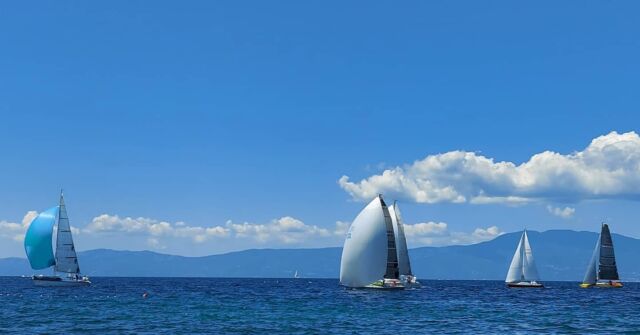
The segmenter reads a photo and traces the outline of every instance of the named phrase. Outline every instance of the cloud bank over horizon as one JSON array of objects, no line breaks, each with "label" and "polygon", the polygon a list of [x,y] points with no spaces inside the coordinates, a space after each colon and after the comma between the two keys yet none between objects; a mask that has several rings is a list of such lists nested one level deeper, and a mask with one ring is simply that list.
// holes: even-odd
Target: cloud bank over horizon
[{"label": "cloud bank over horizon", "polygon": [[519,164],[507,161],[495,162],[493,158],[487,157],[474,152],[454,151],[431,155],[407,165],[394,167],[356,182],[350,181],[350,177],[343,175],[337,182],[354,200],[367,201],[379,194],[416,203],[433,204],[438,203],[505,204],[516,205],[539,201],[554,202],[576,202],[589,199],[640,199],[640,136],[633,131],[620,134],[613,131],[608,134],[596,138],[583,150],[568,154],[546,151],[534,155],[526,162]]},{"label": "cloud bank over horizon", "polygon": [[[143,242],[143,247],[154,250],[166,250],[168,246],[175,243],[194,246],[225,242],[232,243],[242,243],[253,248],[276,247],[309,247],[309,243],[314,243],[314,247],[328,247],[341,246],[351,222],[336,221],[333,227],[326,228],[308,224],[289,215],[260,224],[247,222],[235,223],[230,220],[221,225],[203,226],[193,226],[180,221],[170,222],[144,217],[122,217],[118,215],[100,214],[83,227],[71,226],[76,241],[99,240],[107,244],[99,247],[120,249],[119,245],[110,246],[111,241],[128,241],[133,246],[133,241]],[[447,223],[430,221],[404,225],[409,247],[459,245],[478,243],[492,239],[504,233],[497,227],[477,228],[471,232],[451,231]],[[19,249],[30,223],[37,215],[37,211],[28,211],[20,224],[4,220],[0,222],[0,239],[11,240]]]}]

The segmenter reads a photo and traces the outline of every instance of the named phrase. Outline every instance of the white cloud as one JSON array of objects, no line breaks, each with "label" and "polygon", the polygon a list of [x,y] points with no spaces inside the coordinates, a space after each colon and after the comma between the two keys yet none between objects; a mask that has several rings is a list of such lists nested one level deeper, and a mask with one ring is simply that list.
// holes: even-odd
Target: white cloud
[{"label": "white cloud", "polygon": [[9,222],[4,220],[0,222],[0,237],[9,238],[13,239],[15,241],[20,242],[24,240],[24,236],[31,222],[38,214],[36,211],[28,211],[22,219],[21,223],[17,223]]},{"label": "white cloud", "polygon": [[247,222],[241,223],[234,223],[230,220],[223,226],[211,226],[207,227],[195,226],[190,226],[182,222],[171,223],[154,219],[141,217],[137,218],[126,217],[122,218],[117,215],[104,214],[94,218],[91,223],[81,232],[88,234],[106,234],[129,233],[149,236],[147,244],[155,248],[161,247],[162,237],[189,238],[194,242],[199,243],[205,242],[212,238],[247,238],[261,243],[272,242],[278,242],[286,244],[298,244],[313,238],[324,237],[332,237],[334,233],[327,229],[312,225],[308,225],[298,219],[288,216],[273,220],[265,224],[256,224]]},{"label": "white cloud", "polygon": [[547,209],[551,214],[560,217],[564,219],[568,219],[572,217],[575,213],[575,208],[569,207],[560,208],[558,207],[554,207],[548,204]]},{"label": "white cloud", "polygon": [[458,245],[464,245],[473,244],[486,241],[491,240],[500,235],[503,234],[496,225],[486,228],[476,228],[473,232],[469,233],[453,231],[449,231],[448,223],[440,222],[424,222],[426,223],[408,224],[404,225],[405,234],[410,248],[421,246],[435,246]]},{"label": "white cloud", "polygon": [[424,222],[422,223],[417,223],[412,225],[408,224],[403,225],[404,231],[407,238],[418,237],[422,236],[435,235],[442,235],[447,232],[448,227],[446,223],[442,222]]},{"label": "white cloud", "polygon": [[239,224],[227,220],[226,227],[236,234],[235,236],[243,238],[251,238],[262,243],[272,241],[278,241],[287,244],[293,244],[300,243],[311,238],[318,237],[329,237],[333,235],[328,229],[323,228],[313,225],[308,225],[297,219],[287,216],[273,220],[267,224],[255,224],[246,222]]},{"label": "white cloud", "polygon": [[341,237],[345,237],[348,231],[350,224],[350,222],[341,221],[337,221],[335,224],[334,235]]},{"label": "white cloud", "polygon": [[225,237],[230,233],[227,228],[219,226],[208,227],[188,226],[183,222],[171,223],[143,217],[135,218],[128,217],[122,218],[117,215],[103,214],[94,218],[91,222],[82,232],[89,234],[114,233],[132,233],[137,234],[150,235],[153,239],[149,238],[148,243],[155,246],[159,245],[158,237],[167,236],[183,238],[190,238],[197,243],[202,243],[213,237]]},{"label": "white cloud", "polygon": [[583,150],[565,155],[551,151],[547,151],[533,155],[528,161],[518,165],[509,161],[496,162],[492,159],[473,152],[455,151],[434,155],[430,155],[409,165],[388,169],[379,174],[373,175],[358,182],[351,182],[349,176],[343,176],[338,180],[339,185],[355,199],[368,200],[379,194],[384,194],[393,198],[401,198],[420,203],[437,203],[441,202],[485,204],[492,203],[520,204],[543,199],[558,199],[568,201],[577,201],[585,199],[601,199],[622,198],[637,199],[640,195],[640,136],[634,132],[622,133],[613,132],[596,138]]}]

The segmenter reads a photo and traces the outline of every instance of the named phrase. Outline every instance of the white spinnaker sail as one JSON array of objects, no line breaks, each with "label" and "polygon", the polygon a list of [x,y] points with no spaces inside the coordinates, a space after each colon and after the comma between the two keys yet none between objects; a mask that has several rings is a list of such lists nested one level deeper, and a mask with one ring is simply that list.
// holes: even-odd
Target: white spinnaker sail
[{"label": "white spinnaker sail", "polygon": [[597,275],[598,271],[597,267],[600,256],[600,246],[601,236],[599,235],[598,239],[589,264],[584,278],[582,283],[591,284],[595,284],[597,280]]},{"label": "white spinnaker sail", "polygon": [[403,223],[398,205],[394,202],[392,206],[388,207],[389,211],[392,221],[393,225],[396,244],[398,259],[398,267],[400,275],[412,275],[412,273],[408,251],[406,239],[404,231]]},{"label": "white spinnaker sail", "polygon": [[61,194],[60,201],[57,232],[56,248],[55,259],[56,257],[55,271],[69,273],[80,273],[76,253],[73,241],[71,230],[64,200]]},{"label": "white spinnaker sail", "polygon": [[531,247],[529,243],[528,236],[526,230],[524,232],[524,253],[523,274],[525,281],[539,281],[539,277],[536,265],[534,259]]},{"label": "white spinnaker sail", "polygon": [[518,282],[524,280],[523,266],[524,258],[523,260],[524,238],[524,232],[520,239],[517,247],[511,262],[510,266],[505,282],[510,283],[514,282]]},{"label": "white spinnaker sail", "polygon": [[385,274],[387,265],[388,242],[386,224],[385,218],[382,206],[382,201],[380,197],[376,197],[360,212],[351,225],[347,234],[345,241],[341,259],[340,276],[340,283],[345,286],[352,287],[364,287],[378,280],[382,279]]}]

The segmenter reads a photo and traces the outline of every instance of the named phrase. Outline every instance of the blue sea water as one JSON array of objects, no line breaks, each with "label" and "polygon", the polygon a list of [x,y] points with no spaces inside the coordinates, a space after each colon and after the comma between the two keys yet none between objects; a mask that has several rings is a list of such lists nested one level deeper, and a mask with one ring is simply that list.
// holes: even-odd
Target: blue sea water
[{"label": "blue sea water", "polygon": [[[433,333],[564,333],[589,334],[640,333],[640,283],[629,283],[622,289],[580,289],[577,283],[551,282],[546,289],[507,289],[500,281],[424,281],[424,288],[400,291],[349,290],[339,287],[337,280],[321,279],[118,278],[91,278],[94,284],[87,288],[37,288],[26,278],[0,277],[0,334],[50,333],[109,334],[278,333],[295,334],[394,333],[408,334]],[[147,299],[141,297],[144,292],[150,293]]]}]

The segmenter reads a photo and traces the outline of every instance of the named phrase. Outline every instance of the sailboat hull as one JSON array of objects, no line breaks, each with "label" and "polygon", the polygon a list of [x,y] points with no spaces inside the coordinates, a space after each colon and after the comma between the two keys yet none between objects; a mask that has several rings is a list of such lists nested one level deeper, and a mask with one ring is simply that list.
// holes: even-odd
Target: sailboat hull
[{"label": "sailboat hull", "polygon": [[68,278],[64,278],[56,276],[33,276],[32,279],[35,286],[42,287],[73,287],[88,286],[92,283],[86,277],[78,279]]},{"label": "sailboat hull", "polygon": [[386,279],[384,280],[380,280],[368,285],[362,288],[365,288],[363,289],[385,290],[403,290],[406,288],[400,280],[392,279]]},{"label": "sailboat hull", "polygon": [[544,288],[543,284],[535,282],[516,282],[514,283],[507,283],[507,287],[512,288]]},{"label": "sailboat hull", "polygon": [[594,284],[583,283],[579,286],[582,288],[589,288],[593,287],[602,288],[622,288],[623,284],[620,282],[598,282]]}]

